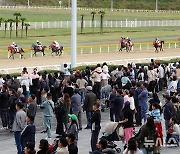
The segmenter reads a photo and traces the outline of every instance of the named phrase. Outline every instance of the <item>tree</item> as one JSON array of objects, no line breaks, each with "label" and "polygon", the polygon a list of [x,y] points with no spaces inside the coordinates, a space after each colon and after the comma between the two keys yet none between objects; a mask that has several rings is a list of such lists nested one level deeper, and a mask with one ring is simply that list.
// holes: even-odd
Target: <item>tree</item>
[{"label": "tree", "polygon": [[84,23],[84,15],[81,15],[81,35],[83,33]]},{"label": "tree", "polygon": [[104,11],[100,11],[98,12],[100,15],[100,32],[102,35],[103,31],[103,21],[105,12]]},{"label": "tree", "polygon": [[2,18],[0,18],[0,27],[2,26],[2,22],[5,20]]},{"label": "tree", "polygon": [[92,18],[92,23],[93,35],[94,33],[94,24],[95,16],[96,12],[92,11],[94,12],[91,12]]},{"label": "tree", "polygon": [[16,37],[18,37],[18,26],[19,18],[21,15],[21,13],[14,13],[13,15],[15,16],[16,28]]},{"label": "tree", "polygon": [[12,19],[8,19],[9,25],[10,34],[10,38],[12,38],[12,31],[13,23],[16,21]]},{"label": "tree", "polygon": [[28,27],[31,25],[27,23],[24,24],[26,32],[26,36],[27,38],[28,31]]},{"label": "tree", "polygon": [[5,33],[4,37],[6,37],[7,28],[8,20],[4,20],[5,26]]},{"label": "tree", "polygon": [[26,18],[20,18],[21,22],[21,39],[23,35],[24,22],[26,21]]}]

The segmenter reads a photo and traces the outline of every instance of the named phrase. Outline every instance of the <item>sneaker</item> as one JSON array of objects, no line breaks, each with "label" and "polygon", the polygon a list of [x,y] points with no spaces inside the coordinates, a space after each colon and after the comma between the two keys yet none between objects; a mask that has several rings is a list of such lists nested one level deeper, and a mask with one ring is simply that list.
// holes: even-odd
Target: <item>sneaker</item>
[{"label": "sneaker", "polygon": [[86,127],[83,129],[91,129],[91,127]]},{"label": "sneaker", "polygon": [[49,140],[53,140],[51,139],[53,138],[49,137],[44,138],[49,141]]}]

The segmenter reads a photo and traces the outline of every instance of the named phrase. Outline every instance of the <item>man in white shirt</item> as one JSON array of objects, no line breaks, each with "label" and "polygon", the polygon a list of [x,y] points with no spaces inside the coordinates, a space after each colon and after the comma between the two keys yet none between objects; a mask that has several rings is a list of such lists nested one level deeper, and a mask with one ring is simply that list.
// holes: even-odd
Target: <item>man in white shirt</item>
[{"label": "man in white shirt", "polygon": [[159,91],[161,91],[163,87],[164,84],[163,79],[165,75],[164,72],[164,67],[163,69],[162,65],[159,64],[158,70],[159,84]]}]

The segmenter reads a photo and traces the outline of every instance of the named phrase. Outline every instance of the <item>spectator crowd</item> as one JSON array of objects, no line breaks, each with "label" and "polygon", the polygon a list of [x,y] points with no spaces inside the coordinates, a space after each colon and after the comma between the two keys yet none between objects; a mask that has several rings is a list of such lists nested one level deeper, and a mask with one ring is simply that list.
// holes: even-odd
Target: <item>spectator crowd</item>
[{"label": "spectator crowd", "polygon": [[[123,139],[124,143],[124,154],[135,153],[140,154],[153,153],[157,154],[160,153],[161,146],[165,144],[167,145],[172,144],[179,146],[180,125],[180,66],[178,63],[170,64],[160,64],[152,60],[149,66],[137,66],[133,63],[126,66],[114,66],[110,69],[106,63],[100,64],[93,68],[87,67],[83,70],[72,71],[67,69],[66,63],[62,72],[48,73],[46,71],[42,74],[38,73],[36,67],[31,74],[24,67],[19,78],[8,75],[3,78],[0,74],[0,115],[2,122],[2,126],[1,130],[13,132],[18,154],[36,154],[36,149],[38,154],[49,154],[53,153],[60,154],[76,154],[82,152],[78,150],[78,137],[83,129],[91,129],[91,154],[113,153],[117,152],[115,148],[110,146],[110,142],[115,140],[113,139],[110,141],[108,136],[100,137],[101,123],[101,114],[106,108],[109,113],[109,121],[107,118],[107,124],[110,123],[110,127],[116,126],[115,129],[118,141]],[[39,150],[34,148],[37,142],[35,139],[36,131],[36,126],[34,122],[36,119],[36,114],[38,110],[42,111],[43,115],[42,119],[44,124],[44,130],[41,132],[47,134],[46,138],[40,140],[39,145]],[[56,132],[57,136],[52,145],[48,144],[52,138],[52,123],[54,117],[57,123],[56,128]],[[85,112],[86,118],[86,127],[82,128],[82,120],[83,112]],[[166,136],[163,140],[163,118],[165,123]],[[148,140],[152,141],[153,146],[146,146]],[[135,127],[141,128],[136,134]],[[163,95],[163,100],[158,99],[161,94]]]}]

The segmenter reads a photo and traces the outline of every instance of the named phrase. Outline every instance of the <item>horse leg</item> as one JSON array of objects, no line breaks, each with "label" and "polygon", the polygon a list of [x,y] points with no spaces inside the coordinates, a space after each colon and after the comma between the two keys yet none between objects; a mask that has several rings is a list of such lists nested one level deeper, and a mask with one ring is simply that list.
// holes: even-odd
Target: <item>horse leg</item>
[{"label": "horse leg", "polygon": [[9,59],[12,57],[12,52],[11,55],[10,54]]},{"label": "horse leg", "polygon": [[59,50],[59,58],[62,54],[62,50]]}]

